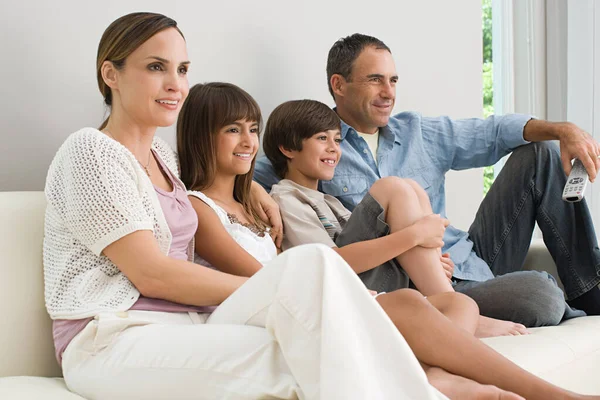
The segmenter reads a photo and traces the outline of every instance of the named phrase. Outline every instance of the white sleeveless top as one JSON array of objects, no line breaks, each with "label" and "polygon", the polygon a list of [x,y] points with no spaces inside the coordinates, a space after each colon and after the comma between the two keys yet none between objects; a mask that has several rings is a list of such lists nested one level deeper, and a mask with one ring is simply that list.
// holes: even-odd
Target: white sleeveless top
[{"label": "white sleeveless top", "polygon": [[[229,234],[243,249],[264,265],[277,256],[277,249],[270,235],[267,233],[262,237],[253,232],[247,227],[239,223],[231,222],[226,211],[202,192],[189,190],[188,194],[199,199],[212,208]],[[206,261],[196,254],[194,254],[194,262],[200,264],[214,268]]]}]

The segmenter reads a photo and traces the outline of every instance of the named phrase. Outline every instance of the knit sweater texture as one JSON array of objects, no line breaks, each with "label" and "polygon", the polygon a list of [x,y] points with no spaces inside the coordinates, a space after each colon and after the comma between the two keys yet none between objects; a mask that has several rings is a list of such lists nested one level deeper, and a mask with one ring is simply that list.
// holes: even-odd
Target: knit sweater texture
[{"label": "knit sweater texture", "polygon": [[[55,155],[48,172],[45,189],[47,201],[43,255],[46,307],[52,319],[78,319],[93,316],[104,311],[123,311],[129,309],[139,297],[140,293],[129,280],[102,252],[108,245],[129,234],[139,230],[151,230],[163,254],[168,255],[172,237],[152,183],[132,153],[124,146],[94,128],[83,128],[69,136]],[[151,147],[175,176],[179,176],[177,159],[172,149],[160,138],[155,137]],[[189,244],[193,250],[193,241]]]}]

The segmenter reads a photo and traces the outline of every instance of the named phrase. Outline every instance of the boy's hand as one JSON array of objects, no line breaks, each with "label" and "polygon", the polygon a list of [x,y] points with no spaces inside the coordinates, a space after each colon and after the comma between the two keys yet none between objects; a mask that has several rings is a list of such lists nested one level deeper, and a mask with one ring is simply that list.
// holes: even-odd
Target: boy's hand
[{"label": "boy's hand", "polygon": [[418,236],[418,245],[427,248],[439,248],[444,245],[443,236],[446,228],[449,224],[449,220],[443,218],[438,214],[432,214],[422,218],[413,224],[415,230]]},{"label": "boy's hand", "polygon": [[271,226],[269,233],[277,248],[281,248],[283,237],[283,225],[281,216],[278,205],[260,185],[253,181],[251,185],[251,198],[252,202],[255,206],[255,211],[262,220]]},{"label": "boy's hand", "polygon": [[451,281],[452,279],[454,268],[454,264],[450,257],[451,256],[447,253],[443,253],[445,254],[442,254],[440,259],[445,273],[448,279]]}]

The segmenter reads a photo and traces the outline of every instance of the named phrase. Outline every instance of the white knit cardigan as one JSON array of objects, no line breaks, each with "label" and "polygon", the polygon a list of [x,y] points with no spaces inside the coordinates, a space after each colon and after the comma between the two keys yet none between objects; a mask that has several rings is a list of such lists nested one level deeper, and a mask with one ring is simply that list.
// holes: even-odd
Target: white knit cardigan
[{"label": "white knit cardigan", "polygon": [[[70,135],[57,152],[49,169],[45,190],[47,202],[43,256],[46,306],[52,319],[76,319],[90,317],[105,311],[123,311],[129,309],[139,297],[140,293],[128,279],[102,252],[108,245],[133,232],[140,230],[151,230],[162,252],[168,256],[172,237],[152,183],[134,156],[127,148],[94,128],[84,128]],[[156,136],[151,147],[175,176],[179,175],[177,160],[174,151],[163,141]],[[193,258],[193,240],[187,253]],[[177,179],[177,184],[185,189],[183,183]]]}]

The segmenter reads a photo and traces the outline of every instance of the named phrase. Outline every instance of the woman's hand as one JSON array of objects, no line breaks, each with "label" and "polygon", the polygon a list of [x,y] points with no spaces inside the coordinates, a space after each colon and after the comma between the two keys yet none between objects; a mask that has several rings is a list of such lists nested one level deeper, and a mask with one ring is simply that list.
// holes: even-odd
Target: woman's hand
[{"label": "woman's hand", "polygon": [[251,185],[251,195],[252,203],[256,206],[255,211],[262,220],[271,226],[269,233],[277,248],[281,248],[283,237],[283,225],[281,216],[278,205],[264,189],[261,185],[253,181]]},{"label": "woman's hand", "polygon": [[432,214],[426,216],[415,222],[413,226],[418,236],[417,245],[428,248],[441,248],[443,245],[443,238],[446,227],[449,225],[449,220],[443,218],[438,214]]}]

